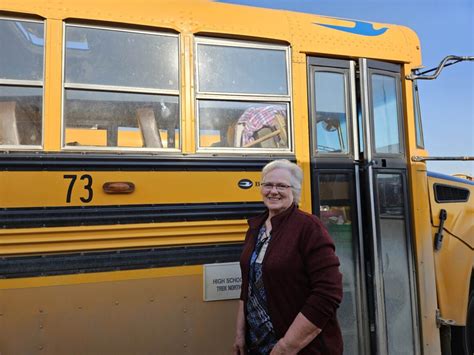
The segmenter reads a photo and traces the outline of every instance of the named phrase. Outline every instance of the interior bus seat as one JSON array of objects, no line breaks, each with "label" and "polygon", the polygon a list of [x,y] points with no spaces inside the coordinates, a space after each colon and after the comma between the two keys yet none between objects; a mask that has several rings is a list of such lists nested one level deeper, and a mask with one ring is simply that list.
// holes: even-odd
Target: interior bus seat
[{"label": "interior bus seat", "polygon": [[237,127],[237,123],[236,122],[232,122],[227,128],[225,135],[224,143],[226,147],[234,147],[235,145],[235,141],[234,143],[236,133],[235,131]]},{"label": "interior bus seat", "polygon": [[4,102],[0,102],[0,145],[19,145],[20,143],[19,134],[17,125],[16,114],[16,102],[12,101],[8,101]]},{"label": "interior bus seat", "polygon": [[136,110],[137,114],[137,118],[142,136],[144,141],[144,146],[154,148],[163,148],[163,146],[161,138],[157,124],[154,112],[152,108],[140,108]]},{"label": "interior bus seat", "polygon": [[229,134],[233,134],[234,138],[233,140],[234,142],[233,146],[236,147],[241,147],[242,145],[242,139],[244,128],[244,124],[241,123],[237,124],[238,123],[231,125],[232,129],[229,129],[228,132]]},{"label": "interior bus seat", "polygon": [[[263,148],[284,148],[288,146],[288,139],[286,125],[286,119],[280,114],[275,114],[272,126],[265,126],[259,130],[254,133],[255,138],[253,141],[246,144],[242,144],[243,140],[243,135],[245,124],[241,123],[238,123],[235,128],[234,147],[253,147],[259,144]],[[279,142],[272,138],[277,136],[279,137]]]}]

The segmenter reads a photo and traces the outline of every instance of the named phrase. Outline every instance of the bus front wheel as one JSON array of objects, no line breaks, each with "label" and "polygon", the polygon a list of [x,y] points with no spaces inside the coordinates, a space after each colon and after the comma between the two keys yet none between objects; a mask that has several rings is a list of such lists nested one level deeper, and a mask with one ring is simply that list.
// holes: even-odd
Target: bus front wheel
[{"label": "bus front wheel", "polygon": [[452,343],[452,355],[461,354],[470,355],[474,353],[474,290],[472,290],[470,294],[467,312],[466,326],[462,327],[457,327],[455,326],[451,328]]}]

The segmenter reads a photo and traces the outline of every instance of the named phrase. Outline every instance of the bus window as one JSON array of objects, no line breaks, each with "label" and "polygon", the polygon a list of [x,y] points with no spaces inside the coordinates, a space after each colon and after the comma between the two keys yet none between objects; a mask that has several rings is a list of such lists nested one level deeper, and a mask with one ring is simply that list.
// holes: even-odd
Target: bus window
[{"label": "bus window", "polygon": [[347,110],[346,83],[345,85],[346,78],[344,72],[333,72],[315,71],[314,74],[316,118],[316,146],[315,148],[317,153],[341,153],[345,154],[349,153],[348,140]]},{"label": "bus window", "polygon": [[40,22],[24,21],[5,19],[0,19],[0,41],[2,49],[0,59],[0,148],[40,147],[42,143],[43,78],[44,44],[44,24]]},{"label": "bus window", "polygon": [[290,104],[288,58],[289,47],[265,45],[243,42],[198,38],[196,50],[197,54],[196,68],[197,82],[197,105],[199,132],[199,148],[224,150],[228,148],[240,148],[244,149],[255,148],[256,152],[268,149],[289,150]]},{"label": "bus window", "polygon": [[372,105],[374,126],[375,146],[375,152],[379,154],[402,154],[402,146],[400,140],[400,122],[398,106],[399,106],[397,92],[397,82],[395,77],[386,75],[372,74],[371,78],[372,92]]},{"label": "bus window", "polygon": [[180,145],[178,51],[178,35],[139,31],[66,25],[65,71],[65,99],[63,116],[64,132],[64,146],[75,147],[152,149],[178,149]]},{"label": "bus window", "polygon": [[247,148],[251,147],[270,148],[287,148],[288,144],[286,123],[288,115],[288,108],[286,103],[269,103],[201,100],[199,106],[200,128],[200,147],[242,147]]}]

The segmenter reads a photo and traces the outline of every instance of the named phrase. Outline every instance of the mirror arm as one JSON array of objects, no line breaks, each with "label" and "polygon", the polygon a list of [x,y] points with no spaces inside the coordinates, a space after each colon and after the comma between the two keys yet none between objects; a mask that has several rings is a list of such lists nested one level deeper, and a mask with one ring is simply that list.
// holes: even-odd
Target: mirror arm
[{"label": "mirror arm", "polygon": [[[444,58],[437,67],[423,72],[418,73],[415,71],[405,77],[408,80],[433,80],[437,78],[440,74],[444,67],[448,66],[464,61],[474,61],[474,56],[461,56],[449,55]],[[424,75],[426,74],[435,70],[435,73],[431,75]],[[453,63],[447,63],[450,61],[454,61]]]}]

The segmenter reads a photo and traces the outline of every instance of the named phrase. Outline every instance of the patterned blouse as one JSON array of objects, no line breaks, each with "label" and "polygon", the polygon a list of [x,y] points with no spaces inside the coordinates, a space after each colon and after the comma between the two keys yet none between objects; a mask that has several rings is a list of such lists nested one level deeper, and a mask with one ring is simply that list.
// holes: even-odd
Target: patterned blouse
[{"label": "patterned blouse", "polygon": [[266,355],[270,353],[272,349],[278,341],[274,332],[272,323],[269,316],[262,274],[262,264],[271,236],[266,233],[266,229],[264,224],[259,231],[257,242],[250,261],[249,282],[247,306],[247,328],[246,341],[250,355]]}]

